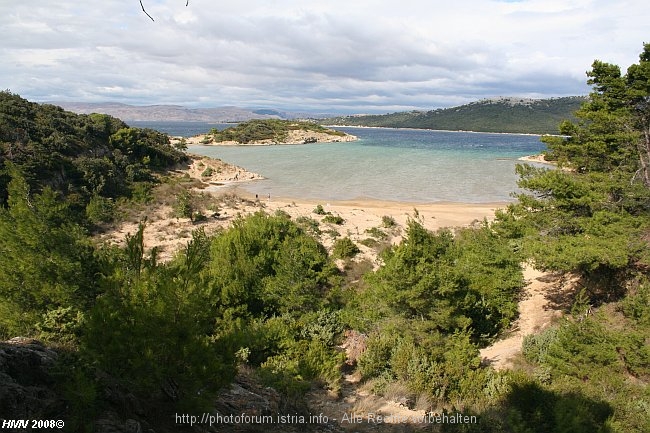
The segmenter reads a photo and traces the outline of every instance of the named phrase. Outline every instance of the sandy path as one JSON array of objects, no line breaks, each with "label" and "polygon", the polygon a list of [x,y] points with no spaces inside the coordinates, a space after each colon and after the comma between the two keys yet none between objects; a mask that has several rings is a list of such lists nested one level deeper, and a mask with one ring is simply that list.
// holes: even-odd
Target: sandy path
[{"label": "sandy path", "polygon": [[523,272],[527,284],[524,290],[523,298],[519,303],[519,317],[513,326],[512,333],[507,337],[480,351],[480,355],[484,362],[491,364],[496,370],[511,368],[513,364],[513,358],[521,352],[524,336],[536,333],[546,328],[556,319],[561,316],[563,311],[567,306],[565,300],[574,285],[570,281],[566,281],[552,274],[536,270],[530,265],[526,265]]},{"label": "sandy path", "polygon": [[345,375],[341,388],[340,395],[336,397],[330,396],[326,390],[313,390],[307,397],[311,413],[326,415],[330,422],[338,424],[344,431],[357,432],[379,432],[383,433],[404,432],[416,432],[426,429],[429,425],[426,421],[427,413],[423,410],[413,410],[400,403],[374,395],[362,386],[355,375]]}]

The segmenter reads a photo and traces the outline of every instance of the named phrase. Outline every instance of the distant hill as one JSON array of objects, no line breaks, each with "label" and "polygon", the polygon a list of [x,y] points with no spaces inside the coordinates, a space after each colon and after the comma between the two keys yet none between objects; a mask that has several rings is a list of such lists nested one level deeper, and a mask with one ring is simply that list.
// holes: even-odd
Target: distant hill
[{"label": "distant hill", "polygon": [[177,105],[161,105],[139,106],[111,102],[101,103],[59,102],[50,103],[79,114],[87,114],[96,113],[107,114],[125,121],[196,121],[221,123],[240,122],[255,119],[288,119],[318,117],[323,117],[325,115],[283,111],[272,109],[251,109],[229,106],[210,108],[189,108]]},{"label": "distant hill", "polygon": [[381,115],[356,115],[332,118],[327,120],[327,124],[379,127],[412,128],[442,130],[459,130],[484,132],[520,133],[543,134],[558,134],[558,125],[563,119],[575,120],[574,113],[587,98],[576,96],[546,99],[502,98],[483,100],[456,107],[426,111],[399,112]]}]

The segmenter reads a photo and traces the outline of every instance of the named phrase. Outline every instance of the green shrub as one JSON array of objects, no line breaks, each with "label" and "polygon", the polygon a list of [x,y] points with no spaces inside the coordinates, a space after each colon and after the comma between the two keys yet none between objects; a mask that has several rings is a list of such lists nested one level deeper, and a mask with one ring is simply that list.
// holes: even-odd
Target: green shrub
[{"label": "green shrub", "polygon": [[549,346],[557,340],[558,332],[558,327],[551,327],[537,334],[533,334],[525,336],[522,345],[522,353],[527,361],[539,364],[543,362],[546,356]]},{"label": "green shrub", "polygon": [[187,142],[186,138],[182,138],[178,141],[174,142],[174,144],[173,145],[176,150],[181,151],[186,151],[187,149]]},{"label": "green shrub", "polygon": [[305,380],[300,376],[299,369],[299,360],[287,354],[282,354],[269,357],[267,361],[262,364],[258,372],[263,383],[275,389],[283,395],[292,399],[303,399],[305,394],[311,387],[310,383]]},{"label": "green shrub", "polygon": [[621,310],[626,316],[633,319],[646,326],[650,326],[650,283],[645,282],[639,286],[634,293],[630,293],[621,303]]},{"label": "green shrub", "polygon": [[366,233],[375,238],[381,240],[387,239],[388,235],[377,227],[371,227],[373,228],[366,229]]},{"label": "green shrub", "polygon": [[153,198],[152,189],[153,185],[148,182],[138,182],[134,183],[131,189],[131,197],[135,202],[147,204],[152,202]]},{"label": "green shrub", "polygon": [[391,358],[393,350],[399,340],[398,334],[390,332],[383,333],[381,332],[374,332],[368,339],[366,349],[358,361],[358,369],[363,379],[367,379],[377,377],[384,373],[388,374],[392,377],[394,377],[390,367]]},{"label": "green shrub", "polygon": [[319,203],[313,211],[313,213],[317,214],[318,215],[325,215],[326,213],[322,205],[320,204]]},{"label": "green shrub", "polygon": [[188,218],[192,219],[194,211],[192,203],[192,196],[187,190],[183,190],[175,196],[175,201],[172,207],[172,215],[177,218]]},{"label": "green shrub", "polygon": [[207,167],[201,174],[202,177],[209,177],[213,175],[214,171],[215,170],[211,167]]},{"label": "green shrub", "polygon": [[98,381],[96,372],[85,362],[78,357],[78,353],[63,353],[56,365],[50,372],[57,382],[57,386],[66,402],[67,409],[66,430],[82,432],[93,431],[94,422],[101,407],[101,391],[104,384]]},{"label": "green shrub", "polygon": [[344,259],[351,258],[357,255],[360,251],[357,245],[348,237],[344,237],[335,241],[332,252],[332,256],[339,259]]},{"label": "green shrub", "polygon": [[379,243],[376,239],[372,238],[366,238],[360,241],[359,242],[359,243],[369,248],[374,248],[378,246],[380,244]]},{"label": "green shrub", "polygon": [[334,274],[335,268],[331,262],[324,247],[315,239],[304,232],[299,226],[284,215],[269,216],[261,211],[253,215],[235,220],[232,227],[213,240],[209,282],[215,299],[220,299],[219,308],[233,308],[245,316],[249,314],[255,317],[286,313],[297,315],[310,311],[318,310],[321,306],[331,278]]},{"label": "green shrub", "polygon": [[83,322],[83,315],[80,311],[76,310],[72,307],[59,307],[53,310],[50,310],[43,314],[42,320],[36,324],[36,328],[39,333],[39,338],[48,341],[70,343],[75,342],[77,338],[77,334]]},{"label": "green shrub", "polygon": [[[170,263],[160,264],[145,255],[143,240],[143,225],[135,235],[127,239],[127,246],[116,258],[119,265],[112,277],[112,286],[96,303],[88,315],[81,338],[82,354],[98,367],[129,387],[135,395],[150,397],[171,383],[177,394],[175,398],[190,406],[206,404],[219,388],[227,384],[234,377],[236,363],[235,350],[241,346],[229,330],[215,329],[214,312],[204,307],[211,302],[202,279],[197,277],[208,263],[209,242],[203,231],[196,231],[184,250]],[[125,341],[138,350],[124,350]]]},{"label": "green shrub", "polygon": [[486,340],[508,326],[517,314],[517,294],[523,285],[518,257],[487,227],[458,230],[455,236],[449,230],[429,231],[416,221],[410,221],[405,238],[398,246],[390,249],[383,255],[384,265],[365,279],[369,286],[364,296],[373,299],[373,307],[369,314],[373,315],[380,311],[387,315],[396,315],[406,318],[418,318],[429,321],[442,331],[451,333],[466,326],[472,330],[475,341]]},{"label": "green shrub", "polygon": [[385,228],[392,228],[396,226],[396,222],[394,218],[390,216],[386,215],[382,216],[382,226]]},{"label": "green shrub", "polygon": [[115,213],[115,205],[111,199],[97,195],[94,195],[87,204],[86,209],[86,215],[89,221],[96,224],[113,221]]},{"label": "green shrub", "polygon": [[323,222],[338,225],[342,225],[345,221],[342,217],[329,214],[323,218]]},{"label": "green shrub", "polygon": [[319,310],[318,312],[304,315],[301,321],[306,322],[302,328],[301,332],[301,336],[306,339],[313,340],[317,340],[330,347],[334,346],[337,337],[342,333],[344,329],[341,317],[341,312],[337,310],[333,311],[329,310]]},{"label": "green shrub", "polygon": [[295,219],[296,223],[308,233],[313,236],[318,236],[322,233],[319,227],[319,222],[311,217],[301,216]]}]

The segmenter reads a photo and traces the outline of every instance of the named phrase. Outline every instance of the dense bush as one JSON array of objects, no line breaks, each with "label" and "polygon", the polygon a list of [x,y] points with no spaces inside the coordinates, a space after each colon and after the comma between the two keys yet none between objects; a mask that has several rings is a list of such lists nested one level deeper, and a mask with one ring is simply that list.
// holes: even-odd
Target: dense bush
[{"label": "dense bush", "polygon": [[98,195],[94,195],[87,204],[86,209],[86,216],[91,223],[97,224],[107,222],[111,222],[115,216],[115,203],[109,198],[103,197]]},{"label": "dense bush", "polygon": [[187,156],[170,145],[168,136],[149,129],[130,128],[120,120],[104,114],[78,115],[52,105],[31,103],[7,91],[1,91],[0,96],[0,205],[7,205],[9,174],[3,169],[8,161],[22,173],[33,193],[40,193],[46,186],[61,195],[75,210],[73,216],[81,222],[84,218],[83,211],[93,197],[114,198],[130,195],[134,182],[153,181],[152,172],[163,170],[186,160]]},{"label": "dense bush", "polygon": [[387,316],[396,315],[410,319],[417,318],[426,319],[443,332],[453,332],[458,329],[470,329],[475,341],[483,341],[494,336],[507,327],[516,316],[517,295],[523,284],[518,257],[487,225],[476,229],[462,229],[454,237],[450,231],[442,230],[435,233],[427,231],[418,221],[411,220],[408,225],[405,240],[399,245],[385,254],[383,267],[367,278],[371,288],[367,294],[375,304],[373,310]]},{"label": "dense bush", "polygon": [[430,402],[445,405],[452,401],[475,401],[477,390],[487,390],[491,379],[481,371],[477,343],[483,344],[510,325],[516,314],[517,295],[523,284],[518,256],[487,226],[458,230],[455,235],[450,230],[428,231],[417,220],[409,220],[404,241],[384,253],[383,266],[365,277],[366,286],[347,307],[352,310],[353,326],[369,332],[368,347],[359,361],[359,370],[364,378],[403,383],[413,395],[425,395]]},{"label": "dense bush", "polygon": [[[208,240],[202,232],[195,232],[193,238],[177,258],[169,264],[158,264],[153,257],[146,258],[143,243],[143,224],[137,233],[127,238],[127,247],[115,257],[120,264],[108,279],[109,287],[89,313],[81,342],[84,355],[100,369],[111,374],[139,395],[155,397],[164,392],[169,398],[191,405],[200,400],[209,402],[210,396],[235,376],[235,343],[230,334],[215,336],[214,319],[209,309],[204,307],[211,302],[200,272],[207,264]],[[126,346],[135,350],[125,350]]]},{"label": "dense bush", "polygon": [[332,253],[332,257],[340,259],[346,259],[351,258],[357,255],[360,251],[357,245],[348,237],[344,237],[336,240],[333,246]]},{"label": "dense bush", "polygon": [[[548,157],[555,160],[564,170],[548,170],[524,166],[517,168],[521,178],[520,185],[529,191],[518,196],[518,202],[498,214],[495,230],[510,239],[524,257],[532,257],[538,267],[579,274],[583,288],[576,296],[571,315],[543,332],[526,338],[523,346],[526,368],[537,380],[526,378],[513,384],[504,401],[483,412],[482,428],[473,431],[553,432],[557,431],[638,432],[650,431],[650,403],[647,384],[650,379],[650,353],[647,340],[649,311],[647,281],[650,195],[649,144],[650,44],[645,44],[638,63],[630,66],[624,76],[618,66],[596,61],[588,75],[594,90],[577,114],[578,123],[564,122],[560,125],[561,136],[543,138],[549,147]],[[509,420],[499,427],[499,420]]]},{"label": "dense bush", "polygon": [[338,225],[342,225],[345,221],[341,216],[328,214],[322,219],[323,222]]},{"label": "dense bush", "polygon": [[316,310],[326,302],[327,291],[336,272],[324,247],[285,216],[269,216],[263,213],[257,213],[245,219],[241,218],[233,222],[233,227],[216,238],[211,245],[210,284],[213,301],[224,314],[228,309],[237,316],[255,317],[289,312],[296,313]]},{"label": "dense bush", "polygon": [[394,218],[390,216],[387,215],[383,215],[385,216],[382,216],[382,227],[387,228],[392,228],[396,226],[396,222]]},{"label": "dense bush", "polygon": [[0,312],[0,336],[34,335],[36,323],[52,311],[69,308],[84,312],[91,306],[100,289],[96,276],[100,269],[93,247],[84,230],[73,222],[75,219],[69,206],[49,187],[34,195],[24,178],[15,167],[10,169],[11,179],[8,185],[8,208],[0,207]]}]

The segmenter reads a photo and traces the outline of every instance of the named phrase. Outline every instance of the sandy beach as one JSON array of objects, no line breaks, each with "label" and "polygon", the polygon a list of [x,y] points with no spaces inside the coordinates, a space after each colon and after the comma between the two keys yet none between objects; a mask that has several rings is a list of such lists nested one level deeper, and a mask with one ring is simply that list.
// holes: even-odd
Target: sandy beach
[{"label": "sandy beach", "polygon": [[[203,228],[208,234],[230,226],[237,216],[245,216],[261,210],[269,214],[280,212],[286,213],[294,220],[310,218],[315,222],[320,232],[319,239],[327,248],[331,248],[337,238],[349,236],[359,247],[362,253],[355,257],[356,261],[368,260],[378,266],[378,252],[388,245],[400,243],[409,219],[417,218],[427,229],[434,230],[443,227],[468,226],[486,219],[492,220],[496,209],[506,207],[508,203],[414,203],[371,200],[336,201],[320,201],[289,197],[257,197],[237,186],[262,177],[257,174],[219,160],[194,155],[190,165],[175,170],[177,176],[194,180],[193,194],[201,196],[202,208],[197,209],[207,217],[204,221],[194,222],[187,218],[174,218],[170,205],[159,205],[132,216],[104,234],[101,238],[112,243],[122,244],[127,233],[136,233],[139,221],[146,217],[145,245],[147,249],[158,247],[161,260],[169,260],[190,238],[192,230]],[[313,212],[320,204],[325,214],[341,217],[344,221],[340,224],[327,223],[325,216]],[[394,220],[394,226],[386,227],[385,220]]]},{"label": "sandy beach", "polygon": [[531,162],[543,164],[552,165],[554,166],[557,165],[554,161],[547,161],[544,154],[540,154],[536,155],[533,155],[525,156],[518,158],[518,160],[526,162]]}]

